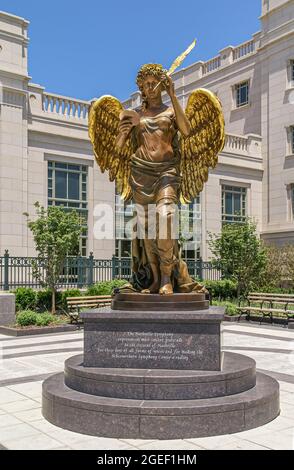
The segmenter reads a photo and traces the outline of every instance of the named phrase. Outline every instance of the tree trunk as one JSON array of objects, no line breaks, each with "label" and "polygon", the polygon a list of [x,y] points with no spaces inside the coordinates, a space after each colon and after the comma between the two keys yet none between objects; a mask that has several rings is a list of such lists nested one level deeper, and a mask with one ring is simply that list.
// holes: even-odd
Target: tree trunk
[{"label": "tree trunk", "polygon": [[240,284],[238,281],[237,286],[237,299],[241,298],[240,297],[240,293],[241,289],[240,287]]},{"label": "tree trunk", "polygon": [[52,288],[52,307],[51,312],[52,314],[56,314],[56,293],[55,288]]}]

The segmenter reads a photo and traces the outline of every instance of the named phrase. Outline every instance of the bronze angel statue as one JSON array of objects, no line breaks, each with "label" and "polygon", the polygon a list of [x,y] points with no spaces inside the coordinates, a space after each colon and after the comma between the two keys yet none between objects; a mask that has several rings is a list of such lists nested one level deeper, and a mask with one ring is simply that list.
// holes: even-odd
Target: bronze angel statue
[{"label": "bronze angel statue", "polygon": [[[172,227],[175,209],[180,201],[185,203],[192,202],[201,191],[208,178],[209,169],[216,166],[219,152],[223,149],[225,138],[224,120],[221,105],[216,95],[205,89],[197,89],[190,94],[185,112],[182,108],[176,96],[172,78],[160,64],[146,64],[139,70],[136,81],[142,96],[142,108],[136,111],[124,110],[119,100],[111,96],[103,96],[92,104],[89,115],[89,134],[93,147],[96,160],[102,172],[108,171],[110,180],[116,182],[117,190],[125,201],[133,201],[135,205],[140,207],[137,216],[143,229],[147,231],[148,220],[147,216],[149,204],[155,205],[159,218],[166,218],[167,230],[164,239],[156,227],[155,237],[137,237],[132,240],[132,253],[133,289],[145,293],[159,293],[163,295],[169,295],[175,292],[184,293],[195,291],[203,292],[205,288],[190,277],[186,264],[181,258],[179,240],[173,236]],[[162,91],[167,91],[171,101],[170,107],[162,102]]]}]

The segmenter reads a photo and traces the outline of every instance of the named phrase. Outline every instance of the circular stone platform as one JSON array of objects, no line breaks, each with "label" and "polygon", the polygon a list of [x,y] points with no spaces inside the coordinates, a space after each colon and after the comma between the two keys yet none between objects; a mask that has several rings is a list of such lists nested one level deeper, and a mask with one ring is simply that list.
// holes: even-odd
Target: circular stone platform
[{"label": "circular stone platform", "polygon": [[226,351],[223,355],[221,371],[165,370],[124,369],[83,367],[83,355],[78,355],[65,360],[65,384],[71,389],[88,394],[116,398],[148,400],[188,400],[202,398],[207,398],[230,395],[248,390],[256,385],[255,361],[248,357]]},{"label": "circular stone platform", "polygon": [[125,293],[117,293],[112,301],[111,309],[116,310],[138,311],[138,308],[147,311],[179,311],[195,311],[207,309],[209,308],[209,302],[206,298],[205,294],[201,293],[179,293],[164,296],[159,294]]},{"label": "circular stone platform", "polygon": [[48,378],[43,384],[43,397],[42,408],[43,416],[50,422],[65,429],[84,434],[104,437],[142,439],[162,439],[195,438],[240,432],[266,424],[278,416],[279,412],[279,386],[277,381],[266,375],[257,373],[256,386],[246,391],[232,395],[212,398],[189,400],[136,400],[98,396],[81,393],[66,386],[64,382],[64,374],[60,373]]}]

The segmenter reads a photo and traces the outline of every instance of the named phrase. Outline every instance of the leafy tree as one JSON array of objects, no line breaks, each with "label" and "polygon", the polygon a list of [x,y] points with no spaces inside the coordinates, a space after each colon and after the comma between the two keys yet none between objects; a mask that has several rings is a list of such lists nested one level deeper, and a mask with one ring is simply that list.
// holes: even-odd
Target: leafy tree
[{"label": "leafy tree", "polygon": [[282,280],[291,280],[293,285],[294,277],[294,244],[287,244],[283,246],[282,251]]},{"label": "leafy tree", "polygon": [[261,289],[271,289],[280,288],[282,279],[287,279],[286,255],[284,248],[271,245],[267,245],[265,248],[266,253],[267,261],[266,265],[262,273],[258,284]]},{"label": "leafy tree", "polygon": [[225,277],[237,281],[237,293],[238,297],[242,294],[248,292],[253,284],[257,284],[259,279],[266,266],[267,258],[265,249],[256,231],[256,224],[248,218],[242,223],[233,223],[223,225],[222,230],[220,234],[209,234],[209,238],[208,243],[211,251],[214,257],[214,262],[221,265],[224,273]]},{"label": "leafy tree", "polygon": [[39,202],[35,202],[37,220],[30,220],[28,214],[24,214],[28,217],[28,228],[32,231],[38,255],[37,260],[33,260],[33,276],[38,279],[41,285],[50,289],[52,294],[52,313],[56,313],[56,293],[59,280],[62,273],[67,255],[75,249],[78,244],[82,230],[80,216],[75,210],[67,211],[60,207],[54,206],[50,207],[46,210]]}]

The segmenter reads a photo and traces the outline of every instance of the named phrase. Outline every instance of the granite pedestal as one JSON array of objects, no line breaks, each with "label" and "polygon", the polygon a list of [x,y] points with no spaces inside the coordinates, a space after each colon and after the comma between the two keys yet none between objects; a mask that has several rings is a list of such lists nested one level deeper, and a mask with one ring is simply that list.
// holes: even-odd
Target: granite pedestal
[{"label": "granite pedestal", "polygon": [[15,312],[15,295],[11,293],[5,293],[7,292],[3,293],[0,293],[0,325],[3,326],[13,325],[15,322],[16,313]]},{"label": "granite pedestal", "polygon": [[[274,419],[279,413],[279,386],[276,380],[256,372],[255,361],[245,356],[228,352],[221,352],[221,322],[223,318],[223,308],[210,308],[204,303],[204,309],[187,311],[183,310],[142,311],[114,310],[107,307],[82,313],[84,324],[84,354],[70,358],[65,362],[65,372],[51,377],[43,383],[43,399],[42,408],[44,417],[53,424],[72,431],[97,436],[140,439],[171,439],[201,437],[238,432],[260,426]],[[199,294],[199,302],[205,301],[203,294]],[[183,303],[179,296],[177,302]]]}]

